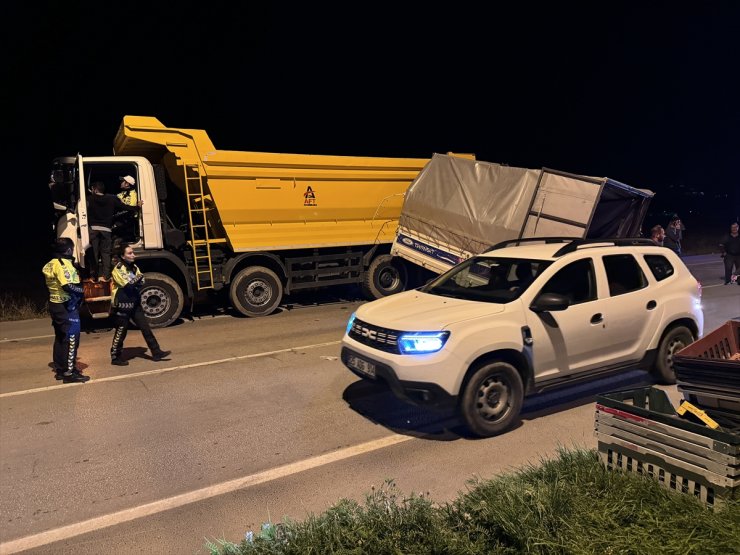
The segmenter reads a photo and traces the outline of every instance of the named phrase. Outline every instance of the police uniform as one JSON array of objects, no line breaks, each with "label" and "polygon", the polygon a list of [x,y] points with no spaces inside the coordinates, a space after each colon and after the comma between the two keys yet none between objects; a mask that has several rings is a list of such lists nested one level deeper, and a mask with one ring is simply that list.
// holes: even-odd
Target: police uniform
[{"label": "police uniform", "polygon": [[62,379],[65,383],[87,381],[88,377],[82,375],[76,367],[76,362],[80,336],[80,324],[79,307],[84,296],[77,271],[70,256],[59,256],[49,261],[42,269],[49,293],[49,310],[55,334],[53,349],[53,362],[57,379]]},{"label": "police uniform", "polygon": [[[118,221],[115,226],[115,233],[120,240],[129,243],[136,241],[138,226],[138,211],[134,212],[125,212],[117,214]],[[123,204],[133,207],[138,205],[138,197],[136,191],[132,188],[121,191],[117,196]]]},{"label": "police uniform", "polygon": [[170,353],[162,351],[151,329],[147,318],[141,306],[140,292],[144,282],[144,277],[135,263],[128,263],[122,260],[113,268],[112,276],[113,318],[115,329],[110,352],[112,363],[118,365],[127,365],[128,363],[120,358],[124,342],[127,335],[129,320],[133,320],[136,325],[141,331],[154,359],[158,360]]}]

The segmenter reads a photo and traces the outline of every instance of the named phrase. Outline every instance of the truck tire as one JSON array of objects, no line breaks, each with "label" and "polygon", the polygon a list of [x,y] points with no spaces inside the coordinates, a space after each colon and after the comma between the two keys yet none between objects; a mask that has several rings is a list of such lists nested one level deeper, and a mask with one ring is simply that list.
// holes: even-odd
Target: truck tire
[{"label": "truck tire", "polygon": [[283,297],[283,285],[277,274],[268,268],[259,266],[251,266],[243,269],[237,273],[231,284],[229,294],[232,306],[243,315],[251,317],[257,317],[269,315],[277,309]]},{"label": "truck tire", "polygon": [[466,384],[460,402],[460,412],[467,426],[473,434],[482,437],[489,437],[503,432],[509,429],[516,421],[522,408],[524,387],[521,376],[515,367],[508,363],[500,361],[494,361],[483,364],[473,372]]},{"label": "truck tire", "polygon": [[667,331],[661,339],[658,348],[655,362],[651,370],[651,374],[656,382],[662,384],[671,385],[676,383],[676,377],[673,365],[673,355],[693,342],[695,338],[690,330],[683,326],[677,326]]},{"label": "truck tire", "polygon": [[145,282],[141,292],[141,305],[152,328],[160,328],[168,326],[178,319],[184,307],[184,296],[181,288],[177,282],[167,275],[155,272],[144,274]]},{"label": "truck tire", "polygon": [[389,255],[380,255],[371,262],[363,280],[362,288],[364,296],[370,300],[377,299],[397,293],[405,290],[408,282],[408,273],[405,265],[401,260]]}]

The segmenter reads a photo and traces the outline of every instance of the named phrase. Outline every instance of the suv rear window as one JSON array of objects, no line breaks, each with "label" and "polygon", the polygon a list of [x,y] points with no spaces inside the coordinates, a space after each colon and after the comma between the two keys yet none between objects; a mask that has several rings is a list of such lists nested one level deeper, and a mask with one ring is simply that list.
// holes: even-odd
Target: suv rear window
[{"label": "suv rear window", "polygon": [[644,259],[656,280],[660,281],[674,274],[675,272],[674,268],[666,257],[659,255],[645,255]]},{"label": "suv rear window", "polygon": [[621,254],[604,256],[603,261],[605,268],[609,285],[610,295],[615,296],[627,293],[641,289],[647,286],[647,280],[636,259],[631,254]]}]

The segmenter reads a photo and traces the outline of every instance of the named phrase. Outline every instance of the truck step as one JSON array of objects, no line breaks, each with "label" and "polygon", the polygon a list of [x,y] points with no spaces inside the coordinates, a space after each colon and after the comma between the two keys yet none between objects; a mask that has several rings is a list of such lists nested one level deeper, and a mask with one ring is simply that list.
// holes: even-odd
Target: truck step
[{"label": "truck step", "polygon": [[93,297],[86,299],[86,302],[94,302],[111,301],[112,297],[110,295],[106,296],[103,296]]}]

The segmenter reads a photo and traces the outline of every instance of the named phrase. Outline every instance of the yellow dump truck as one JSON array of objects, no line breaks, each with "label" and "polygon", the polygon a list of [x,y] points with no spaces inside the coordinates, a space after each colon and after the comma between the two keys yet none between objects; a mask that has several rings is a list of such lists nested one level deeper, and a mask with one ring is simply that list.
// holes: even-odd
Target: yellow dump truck
[{"label": "yellow dump truck", "polygon": [[[262,316],[275,312],[285,295],[304,289],[358,282],[368,298],[376,298],[404,290],[407,276],[403,261],[389,255],[407,187],[426,163],[428,159],[292,154],[217,150],[204,130],[169,128],[153,117],[125,116],[114,140],[113,156],[95,157],[80,156],[55,158],[50,186],[57,215],[57,235],[74,239],[80,263],[90,265],[87,202],[92,182],[104,182],[107,193],[119,193],[122,176],[133,176],[138,197],[143,201],[133,241],[138,263],[146,278],[141,301],[153,327],[163,327],[177,320],[184,308],[206,296],[199,292],[224,291],[234,308],[246,316]],[[106,288],[87,287],[87,305],[94,317],[106,317],[111,302]]]}]

